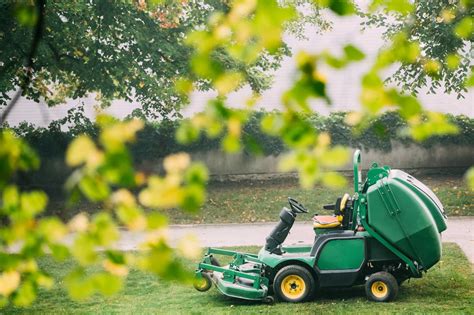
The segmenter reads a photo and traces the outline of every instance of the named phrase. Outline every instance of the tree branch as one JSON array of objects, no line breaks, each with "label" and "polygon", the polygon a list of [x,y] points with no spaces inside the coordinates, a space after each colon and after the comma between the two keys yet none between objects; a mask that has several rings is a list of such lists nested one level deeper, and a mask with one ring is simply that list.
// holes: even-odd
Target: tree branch
[{"label": "tree branch", "polygon": [[26,75],[23,81],[15,95],[11,101],[0,115],[0,125],[2,125],[6,120],[9,114],[18,101],[22,94],[23,90],[27,89],[31,82],[32,75],[33,71],[33,59],[36,54],[37,49],[43,33],[45,9],[46,0],[39,0],[35,2],[36,4],[38,15],[38,19],[34,30],[32,42],[25,64],[26,71]]}]

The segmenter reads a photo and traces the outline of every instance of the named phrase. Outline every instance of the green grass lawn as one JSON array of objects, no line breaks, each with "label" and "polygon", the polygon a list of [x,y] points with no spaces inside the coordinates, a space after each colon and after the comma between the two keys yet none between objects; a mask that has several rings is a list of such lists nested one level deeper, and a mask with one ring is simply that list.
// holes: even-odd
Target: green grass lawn
[{"label": "green grass lawn", "polygon": [[[279,212],[283,206],[287,206],[287,197],[291,196],[305,205],[312,214],[316,213],[321,214],[330,213],[322,209],[324,204],[334,203],[337,197],[346,192],[352,194],[352,186],[343,189],[333,190],[319,186],[310,190],[302,190],[295,180],[273,182],[269,181],[252,181],[239,183],[219,184],[210,184],[207,202],[196,216],[176,210],[167,211],[173,224],[199,223],[226,223],[259,222],[277,221]],[[420,179],[435,192],[443,204],[448,216],[474,215],[474,191],[470,190],[461,177],[426,177]],[[298,220],[310,220],[311,215],[300,215]]]},{"label": "green grass lawn", "polygon": [[[390,303],[381,303],[367,302],[363,286],[346,289],[321,292],[315,301],[299,304],[278,303],[270,305],[254,302],[248,302],[225,297],[219,294],[216,288],[204,293],[197,292],[192,287],[158,280],[154,276],[137,271],[131,272],[123,291],[117,295],[107,298],[96,296],[85,302],[75,302],[70,300],[63,288],[59,285],[49,291],[41,290],[36,303],[30,308],[23,309],[10,307],[0,311],[6,314],[23,313],[67,314],[76,313],[86,314],[111,313],[139,314],[143,313],[166,314],[223,314],[227,313],[237,314],[246,313],[250,314],[263,313],[285,314],[294,313],[347,313],[356,314],[379,313],[458,313],[474,313],[474,277],[471,266],[459,248],[453,244],[444,244],[443,260],[434,267],[421,279],[413,279],[402,285],[397,300]],[[59,281],[73,266],[71,262],[56,264],[48,257],[40,262]],[[256,247],[238,249],[255,253]]]}]

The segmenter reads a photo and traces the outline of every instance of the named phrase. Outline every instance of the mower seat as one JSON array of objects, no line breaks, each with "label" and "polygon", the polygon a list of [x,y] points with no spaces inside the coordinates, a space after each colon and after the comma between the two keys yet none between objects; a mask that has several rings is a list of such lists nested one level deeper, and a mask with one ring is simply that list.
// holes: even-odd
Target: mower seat
[{"label": "mower seat", "polygon": [[314,224],[313,227],[315,228],[322,229],[326,229],[340,227],[341,223],[337,216],[329,216],[319,215],[313,217]]}]

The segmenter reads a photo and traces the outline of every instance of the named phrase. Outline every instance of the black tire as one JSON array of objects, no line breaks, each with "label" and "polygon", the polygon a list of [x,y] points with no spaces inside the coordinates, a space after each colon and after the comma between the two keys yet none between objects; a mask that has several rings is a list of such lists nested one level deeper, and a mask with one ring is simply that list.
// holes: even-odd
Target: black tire
[{"label": "black tire", "polygon": [[314,293],[316,289],[316,283],[314,278],[310,272],[306,268],[296,265],[289,265],[279,270],[275,277],[273,284],[273,290],[278,300],[288,302],[296,303],[306,301],[314,296]]},{"label": "black tire", "polygon": [[271,305],[273,305],[275,301],[273,296],[267,295],[269,296],[266,296],[263,300],[264,303]]},{"label": "black tire", "polygon": [[208,291],[212,286],[212,280],[210,275],[206,272],[201,272],[201,277],[196,276],[193,283],[194,288],[199,291],[202,292]]},{"label": "black tire", "polygon": [[366,282],[365,289],[368,299],[377,302],[388,302],[393,300],[397,297],[399,287],[397,281],[393,275],[387,272],[378,272],[371,275]]}]

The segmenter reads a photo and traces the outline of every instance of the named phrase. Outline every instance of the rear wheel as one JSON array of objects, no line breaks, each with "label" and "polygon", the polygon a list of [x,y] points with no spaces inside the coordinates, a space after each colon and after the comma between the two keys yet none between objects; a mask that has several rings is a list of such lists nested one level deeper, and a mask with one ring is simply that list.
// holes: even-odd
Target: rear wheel
[{"label": "rear wheel", "polygon": [[388,302],[394,300],[398,293],[398,285],[397,281],[394,276],[387,272],[378,272],[371,275],[368,279],[365,286],[366,294],[368,298],[373,301],[380,302]]},{"label": "rear wheel", "polygon": [[277,273],[274,280],[273,287],[275,294],[279,300],[289,302],[302,302],[307,300],[314,295],[315,287],[315,280],[309,271],[303,267],[296,265],[291,265],[283,268]]}]

